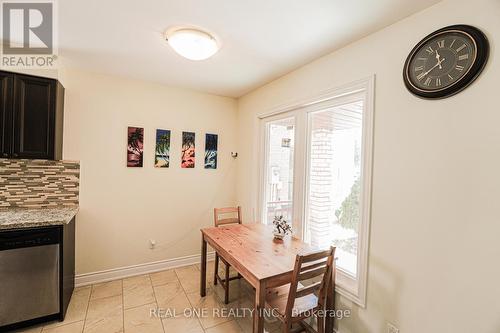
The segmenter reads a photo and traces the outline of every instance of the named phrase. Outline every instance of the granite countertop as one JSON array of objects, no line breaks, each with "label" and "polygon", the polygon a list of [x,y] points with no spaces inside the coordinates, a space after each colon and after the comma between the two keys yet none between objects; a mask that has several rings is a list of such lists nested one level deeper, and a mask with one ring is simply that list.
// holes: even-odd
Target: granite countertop
[{"label": "granite countertop", "polygon": [[0,230],[12,229],[29,228],[51,226],[68,224],[77,213],[79,208],[76,206],[68,206],[66,207],[44,208],[35,209],[37,208],[13,208],[4,210],[0,210]]}]

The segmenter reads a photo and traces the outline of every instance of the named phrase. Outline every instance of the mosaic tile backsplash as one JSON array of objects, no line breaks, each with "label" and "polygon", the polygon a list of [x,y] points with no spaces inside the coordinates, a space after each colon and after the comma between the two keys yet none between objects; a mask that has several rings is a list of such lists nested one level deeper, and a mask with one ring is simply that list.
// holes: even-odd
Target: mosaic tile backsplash
[{"label": "mosaic tile backsplash", "polygon": [[0,210],[10,208],[44,208],[49,207],[72,206],[78,205],[80,167],[79,162],[69,161],[60,161],[16,159],[0,159]]}]

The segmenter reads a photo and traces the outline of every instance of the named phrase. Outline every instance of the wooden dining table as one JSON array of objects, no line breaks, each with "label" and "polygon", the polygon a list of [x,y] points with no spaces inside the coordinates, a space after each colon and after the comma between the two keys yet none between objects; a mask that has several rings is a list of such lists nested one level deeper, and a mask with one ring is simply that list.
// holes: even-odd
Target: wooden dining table
[{"label": "wooden dining table", "polygon": [[[296,255],[300,253],[320,250],[298,239],[287,235],[282,241],[274,239],[271,225],[270,227],[256,222],[255,224],[237,224],[218,227],[201,228],[202,238],[200,293],[201,297],[206,297],[207,251],[207,243],[247,281],[255,288],[255,310],[253,314],[253,333],[264,333],[264,323],[263,310],[265,306],[266,289],[287,284],[291,282],[295,263]],[[327,301],[327,310],[334,310],[334,284],[330,283]],[[333,318],[326,315],[325,324],[326,332],[333,332]]]}]

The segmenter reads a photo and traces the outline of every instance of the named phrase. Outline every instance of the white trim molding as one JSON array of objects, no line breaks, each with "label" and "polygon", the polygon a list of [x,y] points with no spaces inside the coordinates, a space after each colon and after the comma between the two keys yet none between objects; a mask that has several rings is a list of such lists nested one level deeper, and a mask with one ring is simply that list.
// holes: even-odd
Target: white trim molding
[{"label": "white trim molding", "polygon": [[258,206],[257,204],[258,214],[262,220],[264,216],[267,160],[267,124],[274,121],[285,118],[293,118],[295,125],[295,146],[293,166],[294,171],[293,188],[293,223],[294,235],[306,241],[308,237],[306,228],[307,214],[307,202],[308,184],[306,180],[309,168],[309,145],[310,115],[315,112],[338,106],[355,101],[362,100],[364,105],[362,138],[361,167],[360,227],[358,241],[357,274],[356,278],[339,268],[337,272],[336,285],[336,292],[364,308],[366,303],[368,268],[369,239],[371,215],[373,152],[374,113],[375,105],[374,96],[375,84],[375,74],[354,82],[320,92],[315,95],[276,107],[258,115],[260,143],[256,169],[259,173],[259,190],[257,194]]},{"label": "white trim molding", "polygon": [[371,214],[373,155],[374,117],[375,100],[374,102],[375,76],[373,76],[364,80],[356,82],[355,89],[361,89],[365,96],[364,100],[365,108],[363,115],[363,129],[362,138],[363,144],[362,148],[361,193],[360,204],[361,210],[360,214],[361,220],[358,242],[358,249],[357,278],[353,278],[350,274],[344,272],[339,268],[337,272],[337,280],[338,286],[336,289],[339,294],[349,299],[358,305],[364,308],[366,307],[366,302],[368,271],[368,262]]},{"label": "white trim molding", "polygon": [[[75,275],[75,286],[78,287],[120,279],[145,274],[152,273],[169,269],[192,265],[200,263],[200,254],[182,257],[147,263],[112,269]],[[215,256],[215,252],[207,253],[207,260],[210,261],[214,260]]]}]

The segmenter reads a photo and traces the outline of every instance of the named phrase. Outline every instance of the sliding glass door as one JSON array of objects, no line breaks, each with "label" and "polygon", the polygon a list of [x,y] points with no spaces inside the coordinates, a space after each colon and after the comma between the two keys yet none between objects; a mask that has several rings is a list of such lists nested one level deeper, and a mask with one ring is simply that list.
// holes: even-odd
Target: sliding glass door
[{"label": "sliding glass door", "polygon": [[373,79],[367,79],[353,84],[329,95],[323,95],[316,101],[307,102],[274,116],[261,118],[263,143],[262,148],[261,180],[260,195],[261,220],[267,224],[271,223],[274,217],[282,215],[292,223],[294,236],[302,239],[316,247],[325,248],[329,246],[336,246],[337,268],[337,284],[339,292],[361,305],[365,302],[366,288],[371,189],[373,112]]}]

